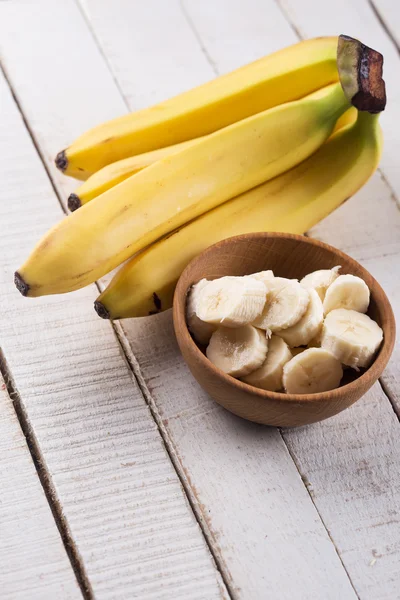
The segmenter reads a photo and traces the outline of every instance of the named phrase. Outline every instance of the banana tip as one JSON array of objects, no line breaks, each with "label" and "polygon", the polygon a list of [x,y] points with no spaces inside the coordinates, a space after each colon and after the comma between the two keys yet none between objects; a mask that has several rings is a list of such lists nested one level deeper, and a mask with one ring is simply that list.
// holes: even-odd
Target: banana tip
[{"label": "banana tip", "polygon": [[80,199],[78,195],[73,193],[71,193],[68,198],[68,207],[71,212],[75,211],[76,210],[81,207],[82,204]]},{"label": "banana tip", "polygon": [[100,301],[96,300],[94,303],[94,306],[95,310],[100,317],[104,319],[110,319],[110,315],[108,310],[105,307]]},{"label": "banana tip", "polygon": [[63,172],[66,170],[68,165],[68,161],[65,150],[62,150],[62,151],[58,153],[55,159],[55,164],[58,169]]},{"label": "banana tip", "polygon": [[14,281],[16,286],[18,290],[23,296],[27,296],[29,292],[30,287],[24,280],[17,270],[14,275]]}]

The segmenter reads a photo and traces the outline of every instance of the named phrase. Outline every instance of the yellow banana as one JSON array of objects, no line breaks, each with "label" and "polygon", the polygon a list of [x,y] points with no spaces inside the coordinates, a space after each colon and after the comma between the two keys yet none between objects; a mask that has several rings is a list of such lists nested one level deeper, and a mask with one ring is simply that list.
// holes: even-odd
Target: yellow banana
[{"label": "yellow banana", "polygon": [[[138,155],[110,164],[89,177],[89,179],[76,189],[68,198],[68,208],[73,211],[136,173],[163,158],[171,155],[184,148],[194,144],[202,137],[192,140],[157,150]],[[353,106],[341,116],[336,123],[333,134],[346,125],[353,123],[356,119],[357,111]]]},{"label": "yellow banana", "polygon": [[23,294],[33,296],[72,291],[93,282],[139,251],[171,231],[228,200],[291,168],[312,154],[331,134],[337,119],[350,105],[340,86],[337,82],[300,100],[282,105],[235,123],[156,163],[117,185],[70,215],[48,232],[16,275],[16,284]]},{"label": "yellow banana", "polygon": [[131,157],[112,163],[101,169],[92,175],[69,196],[68,201],[68,208],[73,211],[136,173],[160,160],[196,143],[200,138],[197,139],[191,140]]},{"label": "yellow banana", "polygon": [[336,63],[337,37],[326,37],[304,41],[274,53],[232,72],[152,107],[126,115],[97,126],[82,135],[56,157],[56,166],[66,174],[83,180],[106,165],[119,160],[205,135],[245,118],[283,103],[301,98],[314,91],[338,80]]},{"label": "yellow banana", "polygon": [[95,303],[95,308],[101,317],[115,319],[144,316],[171,308],[176,282],[186,265],[198,254],[214,243],[231,236],[263,230],[292,233],[303,233],[325,217],[359,189],[376,170],[382,150],[382,138],[377,114],[359,113],[357,122],[338,132],[312,156],[291,170],[205,214],[132,258],[116,275]]}]

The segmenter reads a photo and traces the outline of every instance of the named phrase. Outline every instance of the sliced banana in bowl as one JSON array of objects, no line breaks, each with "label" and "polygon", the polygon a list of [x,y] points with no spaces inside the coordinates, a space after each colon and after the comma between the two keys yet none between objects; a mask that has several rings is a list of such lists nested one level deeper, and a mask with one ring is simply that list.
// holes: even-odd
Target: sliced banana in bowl
[{"label": "sliced banana in bowl", "polygon": [[180,349],[194,376],[216,401],[235,414],[256,422],[274,425],[293,426],[311,423],[336,414],[360,398],[381,375],[393,349],[395,324],[390,304],[380,286],[362,266],[338,250],[310,238],[287,234],[260,233],[241,236],[223,241],[208,249],[191,262],[179,280],[174,301],[174,324]]}]

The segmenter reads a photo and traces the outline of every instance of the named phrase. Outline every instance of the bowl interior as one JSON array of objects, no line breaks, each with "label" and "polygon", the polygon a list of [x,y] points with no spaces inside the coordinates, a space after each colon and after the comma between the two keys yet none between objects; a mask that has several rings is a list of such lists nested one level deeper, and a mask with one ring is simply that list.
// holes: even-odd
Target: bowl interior
[{"label": "bowl interior", "polygon": [[[311,238],[286,234],[267,234],[261,233],[240,236],[223,241],[209,248],[190,263],[182,275],[177,287],[175,302],[177,306],[177,313],[181,312],[183,316],[187,292],[191,285],[204,278],[213,279],[228,275],[235,276],[247,275],[271,268],[276,276],[299,279],[313,271],[321,269],[329,269],[337,265],[341,266],[341,274],[352,274],[362,278],[370,288],[371,298],[368,315],[378,323],[384,331],[384,341],[378,354],[382,352],[387,340],[393,336],[392,328],[394,327],[393,315],[388,301],[384,293],[373,277],[357,262],[338,250]],[[358,374],[352,369],[346,369],[342,386],[359,377],[365,370]]]}]

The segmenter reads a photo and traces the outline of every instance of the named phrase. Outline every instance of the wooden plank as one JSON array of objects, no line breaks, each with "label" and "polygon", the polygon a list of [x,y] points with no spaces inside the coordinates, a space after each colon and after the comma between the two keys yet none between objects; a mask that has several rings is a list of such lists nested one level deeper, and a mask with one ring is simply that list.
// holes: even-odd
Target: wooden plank
[{"label": "wooden plank", "polygon": [[[218,420],[210,415],[201,431],[202,435],[197,435],[198,421],[193,413],[210,410],[210,400],[200,390],[194,391],[193,380],[179,360],[176,348],[169,350],[172,340],[170,331],[158,330],[156,340],[165,346],[165,358],[171,361],[167,370],[164,363],[160,363],[160,375],[165,369],[166,378],[162,387],[171,407],[169,412],[176,411],[178,402],[186,403],[188,408],[182,417],[187,433],[176,440],[176,433],[159,419],[160,426],[178,465],[212,545],[236,598],[265,598],[265,594],[294,599],[310,595],[327,598],[356,598],[351,585],[325,530],[278,433],[239,422],[220,409]],[[44,157],[50,155],[49,147],[57,137],[57,120],[74,120],[74,113],[53,102],[51,87],[39,103],[33,92],[23,85],[26,64],[23,56],[15,60],[14,47],[27,34],[22,15],[16,15],[11,26],[14,36],[0,36],[4,60],[29,123],[34,123],[33,131],[40,143]],[[28,13],[29,27],[46,44],[47,31],[53,27],[49,16],[56,21],[64,18],[63,7],[52,4],[44,28],[40,19]],[[74,308],[74,317],[86,321],[91,309],[87,290],[73,296],[82,300]],[[49,76],[49,61],[32,61],[32,81],[45,81]],[[70,62],[64,66],[63,76],[65,88],[73,84],[78,65]],[[92,459],[84,471],[86,477],[105,469],[100,461]],[[93,412],[101,412],[104,419],[110,419],[110,405],[103,401]],[[111,514],[121,524],[120,503],[126,501],[119,493],[119,500]],[[68,32],[58,31],[59,51],[68,43]],[[79,442],[79,455],[88,456],[87,443],[82,435]],[[100,425],[92,412],[82,422],[92,419],[91,436],[95,435],[94,428]],[[135,20],[130,15],[130,39],[135,43]],[[81,417],[79,403],[73,402],[74,422]],[[126,476],[125,486],[133,486],[132,478],[136,476],[133,472]],[[198,593],[209,599],[212,595],[201,585]],[[83,369],[89,379],[92,362],[88,360]],[[78,106],[80,113],[87,111],[89,121],[90,104]],[[204,461],[198,459],[198,454],[196,444],[204,450]],[[117,392],[121,394],[127,382],[123,377]],[[212,76],[211,67],[204,56],[204,68]],[[287,578],[287,562],[291,563],[292,579]],[[118,423],[112,431],[124,431],[125,427]],[[116,443],[108,438],[100,444]],[[45,112],[51,114],[52,128]],[[81,47],[89,43],[81,37]],[[111,362],[106,358],[101,362],[103,366]],[[132,530],[128,528],[125,536],[132,536]],[[13,14],[10,8],[7,13],[9,21]],[[96,324],[96,331],[107,326]],[[156,393],[154,397],[161,404],[161,397]],[[66,497],[66,504],[71,507],[71,499]],[[143,343],[143,361],[147,349]],[[230,452],[234,453],[235,460],[230,461]],[[240,486],[241,478],[249,484]],[[201,507],[198,498],[207,502]],[[55,375],[48,373],[49,383]],[[229,473],[225,477],[226,466],[230,466]],[[159,411],[159,405],[153,404],[153,409]],[[92,522],[99,522],[101,517],[97,516]],[[118,561],[119,552],[112,552]],[[129,464],[130,459],[125,457],[124,464]],[[138,328],[146,322],[136,322]],[[239,430],[234,435],[235,422]],[[47,449],[52,457],[52,446]],[[190,48],[181,48],[189,54]],[[41,106],[46,102],[46,112]],[[118,413],[114,403],[111,408]],[[29,52],[36,52],[34,45]],[[154,319],[149,325],[157,325]],[[158,370],[154,362],[151,368]],[[148,30],[149,37],[155,39]],[[98,544],[105,547],[104,541]]]},{"label": "wooden plank", "polygon": [[82,597],[71,565],[40,482],[22,431],[11,399],[7,392],[5,383],[0,374],[0,487],[1,491],[0,514],[0,582],[1,596],[3,600],[24,600],[28,597],[33,600],[51,600],[55,598],[62,600],[78,599]]},{"label": "wooden plank", "polygon": [[[2,183],[0,203],[0,220],[2,224],[0,285],[1,343],[35,439],[40,450],[55,499],[62,512],[64,526],[80,562],[81,574],[88,581],[89,593],[100,599],[133,597],[202,599],[226,597],[225,589],[163,444],[162,439],[140,391],[121,353],[110,324],[100,321],[94,313],[92,305],[97,293],[96,286],[91,286],[71,296],[48,297],[31,302],[21,297],[14,288],[12,274],[41,234],[62,216],[60,207],[4,80],[0,77],[0,176]],[[20,27],[20,36],[25,37],[34,20],[13,4]],[[16,27],[11,17],[7,3],[0,3],[0,21],[3,27]],[[33,95],[36,89],[34,76],[30,73]],[[31,53],[31,46],[26,39],[26,55]],[[51,12],[49,3],[40,7]]]}]

